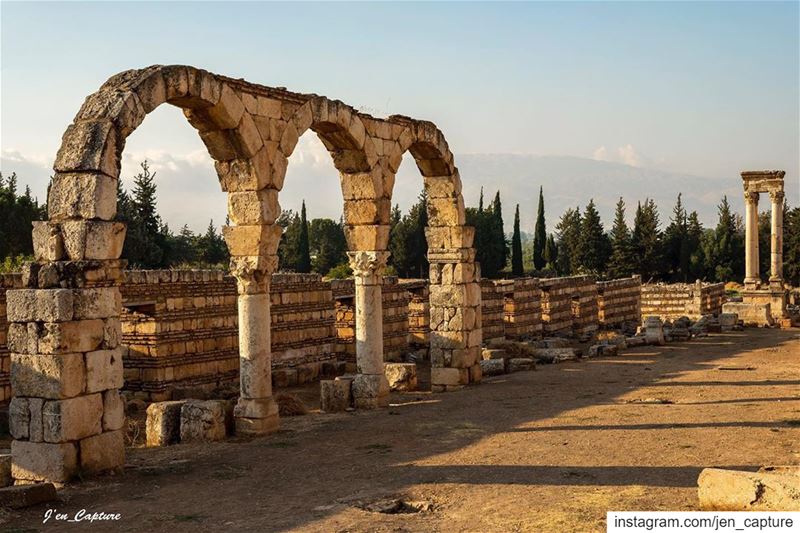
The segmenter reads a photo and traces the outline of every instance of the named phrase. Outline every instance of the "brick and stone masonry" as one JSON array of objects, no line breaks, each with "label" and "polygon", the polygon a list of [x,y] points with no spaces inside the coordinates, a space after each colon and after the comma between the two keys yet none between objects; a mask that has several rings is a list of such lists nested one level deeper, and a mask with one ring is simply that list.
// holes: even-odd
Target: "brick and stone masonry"
[{"label": "brick and stone masonry", "polygon": [[0,274],[0,403],[7,401],[11,396],[11,385],[10,374],[11,360],[10,353],[7,346],[8,328],[7,314],[6,291],[10,289],[17,289],[22,287],[22,278],[20,274]]},{"label": "brick and stone masonry", "polygon": [[499,283],[504,292],[504,311],[505,337],[514,340],[542,338],[542,309],[540,280],[535,278],[517,278],[511,282]]},{"label": "brick and stone masonry", "polygon": [[641,317],[657,316],[664,320],[671,320],[685,316],[695,321],[705,314],[719,314],[722,310],[722,306],[725,297],[724,283],[704,283],[698,280],[695,284],[642,284],[641,289]]},{"label": "brick and stone masonry", "polygon": [[423,350],[427,358],[427,353],[430,341],[430,312],[428,280],[412,280],[406,279],[400,281],[403,288],[409,293],[410,299],[408,303],[409,341],[409,347],[415,351]]},{"label": "brick and stone masonry", "polygon": [[641,310],[641,277],[636,275],[629,278],[597,282],[598,295],[597,300],[599,325],[605,329],[616,327],[628,322],[636,323],[640,322]]},{"label": "brick and stone masonry", "polygon": [[485,343],[490,343],[495,340],[500,340],[505,339],[506,334],[505,313],[505,303],[504,298],[507,287],[513,285],[513,282],[506,280],[496,280],[484,279],[480,281],[481,291],[481,305],[482,321],[483,339]]},{"label": "brick and stone masonry", "polygon": [[594,278],[587,276],[574,276],[570,277],[540,279],[543,332],[544,336],[568,336],[573,334],[582,335],[590,334],[598,329],[597,286]]}]

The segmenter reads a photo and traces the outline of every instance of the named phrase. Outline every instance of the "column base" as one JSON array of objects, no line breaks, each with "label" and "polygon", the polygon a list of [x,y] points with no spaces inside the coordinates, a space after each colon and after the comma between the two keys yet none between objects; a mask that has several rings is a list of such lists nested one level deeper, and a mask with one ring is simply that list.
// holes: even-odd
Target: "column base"
[{"label": "column base", "polygon": [[389,402],[389,383],[384,374],[357,374],[353,380],[352,385],[352,390],[353,404],[356,409],[375,409],[388,406]]},{"label": "column base", "polygon": [[278,405],[274,398],[269,398],[253,399],[239,398],[236,407],[234,408],[235,428],[236,435],[245,435],[249,436],[262,435],[273,433],[279,429],[279,410]]}]

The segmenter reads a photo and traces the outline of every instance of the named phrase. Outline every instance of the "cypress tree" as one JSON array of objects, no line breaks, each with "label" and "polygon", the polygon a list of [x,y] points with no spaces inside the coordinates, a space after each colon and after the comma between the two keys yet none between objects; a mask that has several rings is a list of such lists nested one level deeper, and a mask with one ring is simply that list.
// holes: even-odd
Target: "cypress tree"
[{"label": "cypress tree", "polygon": [[522,253],[522,248],[520,226],[519,203],[516,207],[514,222],[514,227],[512,239],[512,274],[515,276],[522,276],[524,273]]},{"label": "cypress tree", "polygon": [[306,207],[303,199],[301,210],[299,235],[298,242],[298,257],[297,272],[302,273],[311,273],[311,268],[310,247],[309,238],[308,223],[306,213]]},{"label": "cypress tree", "polygon": [[482,212],[484,207],[484,194],[483,187],[481,187],[480,192],[479,203],[478,208],[478,212]]},{"label": "cypress tree", "polygon": [[508,262],[509,258],[509,247],[505,237],[504,226],[502,215],[502,207],[499,190],[497,191],[492,205],[492,212],[495,223],[492,233],[494,240],[493,245],[497,248],[497,252],[498,271],[504,269]]},{"label": "cypress tree", "polygon": [[630,276],[633,272],[634,258],[631,242],[631,234],[625,220],[625,203],[621,196],[616,205],[614,222],[611,233],[611,241],[612,251],[608,267],[608,277],[612,279],[617,279]]},{"label": "cypress tree", "polygon": [[581,271],[596,275],[600,275],[604,270],[608,259],[610,247],[598,212],[592,198],[585,209],[581,224],[579,253],[578,258]]},{"label": "cypress tree", "polygon": [[540,185],[539,203],[538,201],[537,217],[535,225],[533,247],[533,259],[534,265],[537,270],[543,269],[546,263],[544,256],[544,250],[547,238],[544,210],[543,188]]},{"label": "cypress tree", "polygon": [[553,235],[552,233],[548,235],[545,247],[544,254],[544,258],[546,262],[545,269],[550,270],[555,270],[556,268],[558,257],[558,249]]}]

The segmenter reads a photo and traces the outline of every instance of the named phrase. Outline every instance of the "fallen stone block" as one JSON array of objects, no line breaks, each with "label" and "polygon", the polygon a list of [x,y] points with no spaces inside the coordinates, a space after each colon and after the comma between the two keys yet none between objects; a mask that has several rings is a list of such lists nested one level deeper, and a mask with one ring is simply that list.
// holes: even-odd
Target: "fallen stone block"
[{"label": "fallen stone block", "polygon": [[480,366],[483,376],[489,376],[500,375],[505,373],[505,365],[503,359],[488,359],[480,361]]},{"label": "fallen stone block", "polygon": [[738,324],[738,314],[734,312],[722,312],[718,317],[718,321],[723,330],[727,328],[731,329]]},{"label": "fallen stone block", "polygon": [[359,374],[354,377],[352,384],[351,391],[354,407],[360,409],[371,409],[388,406],[388,401],[389,389],[388,382],[383,374],[373,375],[363,374]]},{"label": "fallen stone block", "polygon": [[390,390],[409,391],[416,390],[417,386],[416,363],[385,363],[384,370],[386,377],[388,381]]},{"label": "fallen stone block", "polygon": [[533,354],[534,358],[537,362],[546,364],[563,362],[564,361],[577,360],[577,356],[576,351],[572,348],[547,348],[543,349],[536,349]]},{"label": "fallen stone block", "polygon": [[56,444],[50,443],[14,440],[11,444],[12,466],[12,475],[15,480],[38,481],[56,482],[61,483],[69,481],[78,471],[78,457],[77,444],[73,442]]},{"label": "fallen stone block", "polygon": [[185,401],[167,401],[153,403],[147,408],[146,427],[146,442],[147,446],[166,446],[180,442],[181,410]]},{"label": "fallen stone block", "polygon": [[228,402],[221,400],[186,400],[181,408],[180,417],[180,439],[181,443],[190,442],[204,442],[224,440],[233,415],[231,406]]},{"label": "fallen stone block", "polygon": [[659,317],[651,316],[646,318],[643,325],[644,335],[647,344],[654,345],[664,345],[666,341],[664,334],[664,327],[662,322]]},{"label": "fallen stone block", "polygon": [[531,370],[535,368],[535,363],[534,359],[528,358],[511,358],[508,362],[508,371],[509,373],[521,371]]},{"label": "fallen stone block", "polygon": [[339,378],[337,379],[320,381],[320,388],[321,410],[326,413],[341,412],[346,410],[351,407],[352,400],[351,393],[352,379],[345,379]]},{"label": "fallen stone block", "polygon": [[32,484],[11,486],[0,488],[0,507],[15,509],[19,509],[57,500],[57,493],[55,487],[52,483],[36,483]]},{"label": "fallen stone block", "polygon": [[646,343],[645,337],[638,335],[626,338],[626,344],[630,347],[644,346]]},{"label": "fallen stone block", "polygon": [[703,470],[698,479],[698,496],[701,509],[706,510],[731,511],[800,511],[800,484],[796,475],[792,474],[737,471],[709,468]]},{"label": "fallen stone block", "polygon": [[492,348],[483,348],[481,355],[483,360],[500,360],[504,359],[508,357],[507,353],[504,349]]}]

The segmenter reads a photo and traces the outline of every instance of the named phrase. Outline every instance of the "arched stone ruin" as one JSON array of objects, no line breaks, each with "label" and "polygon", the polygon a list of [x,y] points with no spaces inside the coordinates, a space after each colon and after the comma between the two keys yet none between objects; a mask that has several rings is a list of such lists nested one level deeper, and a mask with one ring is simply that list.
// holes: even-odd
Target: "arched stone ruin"
[{"label": "arched stone ruin", "polygon": [[124,263],[120,260],[126,225],[116,221],[116,188],[125,141],[151,111],[165,102],[181,108],[213,157],[222,189],[228,193],[228,211],[232,225],[222,231],[231,253],[231,271],[238,281],[240,396],[235,411],[236,431],[241,434],[266,434],[278,428],[278,411],[271,384],[269,281],[277,266],[279,198],[290,156],[302,134],[311,129],[321,138],[340,174],[348,252],[356,283],[356,346],[358,373],[353,385],[355,404],[367,408],[385,405],[389,389],[383,371],[381,300],[382,272],[387,263],[391,198],[396,173],[406,150],[411,153],[422,175],[428,196],[431,337],[432,389],[438,392],[480,381],[481,326],[479,274],[472,245],[474,229],[466,226],[459,174],[444,136],[433,123],[397,116],[377,120],[337,100],[254,84],[186,66],[153,66],[114,75],[88,98],[65,133],[53,167],[56,171],[48,197],[49,220],[34,224],[35,262],[25,267],[23,289],[10,292],[10,350],[16,354],[11,372],[29,375],[11,403],[11,416],[18,420],[12,448],[14,477],[24,480],[66,481],[78,471],[95,472],[124,464],[123,415],[119,392],[123,382],[119,342],[121,302],[118,288]]}]

